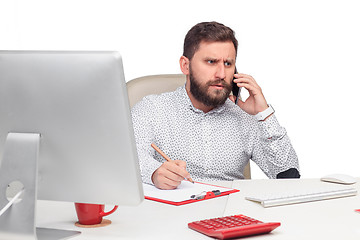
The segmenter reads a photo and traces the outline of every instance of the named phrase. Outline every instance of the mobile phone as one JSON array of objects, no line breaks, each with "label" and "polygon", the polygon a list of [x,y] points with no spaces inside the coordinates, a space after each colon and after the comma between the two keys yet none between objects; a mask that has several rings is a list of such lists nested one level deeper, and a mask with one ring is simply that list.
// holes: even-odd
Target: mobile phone
[{"label": "mobile phone", "polygon": [[[237,104],[239,98],[241,98],[240,92],[241,94],[241,88],[238,87],[236,83],[232,82],[232,92],[234,96],[236,96],[235,104]],[[237,72],[237,70],[235,67],[235,71],[234,74],[238,73]],[[233,81],[235,78],[234,76]]]}]

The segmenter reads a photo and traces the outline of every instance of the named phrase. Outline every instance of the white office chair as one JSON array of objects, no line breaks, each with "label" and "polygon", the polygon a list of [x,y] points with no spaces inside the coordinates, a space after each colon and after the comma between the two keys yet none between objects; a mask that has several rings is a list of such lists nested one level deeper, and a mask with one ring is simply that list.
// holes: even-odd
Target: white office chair
[{"label": "white office chair", "polygon": [[[182,74],[163,74],[161,75],[152,75],[136,78],[127,82],[127,87],[130,105],[131,108],[134,105],[139,101],[145,96],[152,94],[159,94],[165,92],[173,91],[179,87],[184,85],[186,80],[186,76]],[[248,163],[244,170],[244,175],[245,179],[251,179],[250,163]]]}]

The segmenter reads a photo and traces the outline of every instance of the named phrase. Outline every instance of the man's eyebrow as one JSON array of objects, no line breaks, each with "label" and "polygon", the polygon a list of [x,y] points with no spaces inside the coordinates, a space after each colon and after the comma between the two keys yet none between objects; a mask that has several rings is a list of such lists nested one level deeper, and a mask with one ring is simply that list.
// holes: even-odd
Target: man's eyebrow
[{"label": "man's eyebrow", "polygon": [[[203,58],[207,61],[208,60],[217,61],[215,62],[221,61],[221,59],[214,57],[207,57]],[[235,59],[229,58],[227,59],[225,59],[224,62],[235,63]]]},{"label": "man's eyebrow", "polygon": [[235,63],[235,59],[229,58],[230,59],[226,59],[226,62],[233,64]]},{"label": "man's eyebrow", "polygon": [[219,59],[215,57],[206,57],[204,58],[207,62],[207,60],[218,61],[219,61]]}]

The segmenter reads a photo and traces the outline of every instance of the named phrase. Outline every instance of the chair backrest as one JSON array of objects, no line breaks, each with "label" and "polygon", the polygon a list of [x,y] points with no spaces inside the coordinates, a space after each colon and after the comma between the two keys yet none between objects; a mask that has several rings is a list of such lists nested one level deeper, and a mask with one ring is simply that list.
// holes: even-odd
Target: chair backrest
[{"label": "chair backrest", "polygon": [[168,92],[176,90],[179,87],[184,85],[186,80],[186,76],[182,74],[164,74],[162,75],[152,75],[136,78],[127,82],[127,87],[130,104],[131,108],[134,105],[144,97],[151,94],[159,94],[164,92]]},{"label": "chair backrest", "polygon": [[[160,93],[173,91],[179,87],[184,85],[186,80],[186,76],[182,74],[164,74],[160,75],[152,75],[136,78],[127,82],[127,86],[129,101],[131,107],[134,105],[144,97],[151,94],[160,94]],[[248,163],[244,170],[244,175],[245,179],[251,179],[250,163]]]}]

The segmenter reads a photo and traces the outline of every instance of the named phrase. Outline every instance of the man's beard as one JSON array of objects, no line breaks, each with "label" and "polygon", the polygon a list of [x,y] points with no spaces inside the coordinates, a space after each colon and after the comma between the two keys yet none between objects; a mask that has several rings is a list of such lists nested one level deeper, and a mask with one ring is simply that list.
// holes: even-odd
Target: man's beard
[{"label": "man's beard", "polygon": [[[190,91],[194,98],[202,103],[207,106],[215,108],[221,105],[223,105],[229,96],[232,89],[232,86],[229,84],[223,79],[219,79],[210,81],[206,83],[202,84],[195,78],[190,67],[189,77],[190,79]],[[215,84],[220,84],[224,86],[224,88],[222,89],[217,89],[211,93],[207,93],[211,85],[217,85]]]}]

